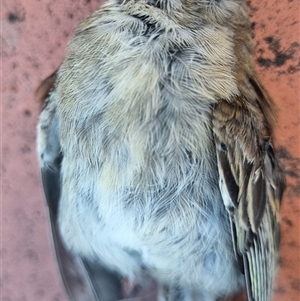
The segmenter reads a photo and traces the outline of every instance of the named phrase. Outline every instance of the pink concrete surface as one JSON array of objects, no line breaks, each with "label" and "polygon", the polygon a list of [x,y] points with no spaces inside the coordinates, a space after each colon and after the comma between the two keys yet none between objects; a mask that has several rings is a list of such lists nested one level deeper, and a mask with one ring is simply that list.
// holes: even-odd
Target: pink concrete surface
[{"label": "pink concrete surface", "polygon": [[[34,93],[40,82],[54,71],[60,64],[64,56],[66,45],[74,27],[80,19],[98,8],[102,0],[1,0],[1,7],[1,174],[1,284],[0,301],[68,301],[61,284],[53,253],[46,204],[42,192],[35,150],[36,127],[39,105],[34,97]],[[288,186],[284,198],[282,210],[282,227],[281,262],[273,301],[300,301],[299,234],[300,164],[300,154],[299,127],[300,123],[299,94],[299,0],[250,0],[250,11],[253,21],[257,69],[261,76],[265,85],[278,106],[278,122],[276,130],[276,145],[286,169]]]}]

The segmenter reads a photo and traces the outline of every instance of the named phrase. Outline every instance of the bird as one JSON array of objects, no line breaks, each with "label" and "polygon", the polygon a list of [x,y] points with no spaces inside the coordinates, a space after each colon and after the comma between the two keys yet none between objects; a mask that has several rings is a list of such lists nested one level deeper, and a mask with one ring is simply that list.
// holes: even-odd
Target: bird
[{"label": "bird", "polygon": [[280,230],[280,208],[285,185],[284,172],[273,145],[273,131],[276,120],[276,107],[257,74],[254,65],[252,36],[246,1],[241,0],[109,0],[95,12],[79,23],[68,45],[66,57],[57,71],[41,84],[37,96],[44,101],[37,128],[37,151],[46,198],[48,203],[57,255],[66,288],[71,301],[95,300],[110,301],[122,299],[122,282],[125,278],[131,283],[137,281],[142,287],[152,279],[158,283],[158,301],[216,301],[246,289],[248,301],[270,301],[279,258]]}]

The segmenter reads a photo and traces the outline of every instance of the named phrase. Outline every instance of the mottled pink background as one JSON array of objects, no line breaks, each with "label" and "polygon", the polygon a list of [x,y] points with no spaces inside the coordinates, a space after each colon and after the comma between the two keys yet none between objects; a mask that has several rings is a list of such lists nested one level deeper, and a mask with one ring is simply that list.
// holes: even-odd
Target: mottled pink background
[{"label": "mottled pink background", "polygon": [[[36,127],[39,105],[34,98],[34,92],[40,82],[54,71],[60,64],[64,56],[66,45],[74,27],[78,21],[99,7],[102,0],[1,0],[1,7],[1,140],[1,286],[0,301],[68,301],[61,284],[53,253],[47,211],[41,187],[35,149]],[[265,85],[278,106],[278,125],[276,129],[276,144],[281,158],[286,167],[288,178],[288,186],[282,207],[282,254],[281,265],[273,301],[293,301],[300,300],[299,237],[300,159],[299,123],[300,118],[299,97],[299,0],[251,0],[250,11],[253,21],[257,68]]]}]

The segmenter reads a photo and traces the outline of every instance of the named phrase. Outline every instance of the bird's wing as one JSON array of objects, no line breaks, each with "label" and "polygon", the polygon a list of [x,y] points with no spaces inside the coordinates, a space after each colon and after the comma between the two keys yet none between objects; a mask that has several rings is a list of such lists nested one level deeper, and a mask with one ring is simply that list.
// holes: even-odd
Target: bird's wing
[{"label": "bird's wing", "polygon": [[219,175],[219,184],[224,204],[228,212],[231,225],[233,246],[238,263],[245,276],[246,286],[249,301],[271,301],[274,276],[276,269],[279,244],[279,209],[284,186],[284,180],[281,169],[275,155],[271,140],[271,130],[270,121],[271,117],[270,101],[256,82],[250,81],[256,94],[255,98],[250,101],[240,97],[227,101],[220,101],[215,107],[213,113],[213,127],[217,156]]},{"label": "bird's wing", "polygon": [[71,301],[114,301],[121,298],[121,284],[119,276],[109,271],[98,263],[83,258],[67,249],[65,246],[59,230],[58,221],[59,201],[61,188],[60,177],[61,164],[63,157],[60,147],[58,120],[56,113],[56,105],[57,97],[55,87],[56,72],[54,73],[41,84],[37,91],[36,97],[42,102],[43,106],[38,126],[38,134],[37,145],[44,191],[48,206],[54,247],[58,264],[63,283],[67,293]]}]

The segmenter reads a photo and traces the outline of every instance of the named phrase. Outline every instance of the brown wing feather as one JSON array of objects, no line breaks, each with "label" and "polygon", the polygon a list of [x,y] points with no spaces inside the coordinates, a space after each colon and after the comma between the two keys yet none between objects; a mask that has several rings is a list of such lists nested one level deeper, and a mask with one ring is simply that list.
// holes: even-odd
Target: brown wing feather
[{"label": "brown wing feather", "polygon": [[[245,275],[246,285],[249,301],[270,301],[272,292],[274,275],[276,270],[279,242],[279,209],[284,183],[281,169],[275,156],[271,141],[271,126],[266,112],[272,112],[268,107],[269,101],[262,104],[263,91],[259,93],[258,98],[251,103],[244,99],[238,97],[230,102],[220,101],[213,110],[213,128],[215,139],[220,179],[220,188],[225,206],[229,213],[231,225],[234,250],[241,269]],[[255,84],[255,89],[259,89],[259,85]],[[267,108],[263,110],[262,105]]]}]

